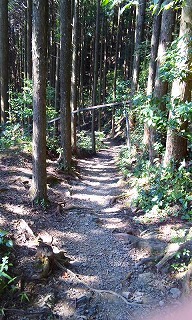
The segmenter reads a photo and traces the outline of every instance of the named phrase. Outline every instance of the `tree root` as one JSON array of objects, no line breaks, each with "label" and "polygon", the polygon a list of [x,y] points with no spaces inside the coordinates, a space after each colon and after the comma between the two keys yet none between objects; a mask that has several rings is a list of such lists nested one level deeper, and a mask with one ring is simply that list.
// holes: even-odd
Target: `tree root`
[{"label": "tree root", "polygon": [[19,309],[12,308],[14,309],[10,308],[3,308],[3,310],[2,311],[6,314],[4,315],[9,314],[18,314],[23,315],[28,317],[32,316],[32,317],[36,316],[45,315],[49,316],[53,313],[49,310],[45,310],[45,309],[41,311],[36,311],[30,310],[32,311]]},{"label": "tree root", "polygon": [[109,203],[109,205],[114,205],[118,200],[122,200],[126,198],[127,198],[127,194],[125,193],[123,193],[112,197]]},{"label": "tree root", "polygon": [[161,254],[157,256],[153,256],[145,258],[144,258],[137,263],[136,266],[137,267],[142,266],[140,265],[146,264],[151,262],[155,262],[162,258],[164,255],[165,254]]},{"label": "tree root", "polygon": [[166,252],[162,259],[156,264],[157,270],[158,271],[160,271],[165,264],[166,263],[172,259],[175,255],[176,254],[181,251],[185,249],[190,251],[191,254],[192,252],[192,240],[189,240],[179,245],[178,243],[168,245]]},{"label": "tree root", "polygon": [[137,303],[131,302],[126,299],[122,295],[110,290],[102,290],[93,288],[88,285],[82,280],[79,278],[77,274],[76,274],[68,268],[70,264],[70,259],[66,257],[64,253],[63,252],[55,253],[53,251],[52,247],[44,243],[40,243],[37,249],[37,252],[36,256],[41,260],[42,264],[42,271],[40,275],[39,274],[39,279],[41,279],[47,277],[51,273],[54,268],[54,266],[56,266],[60,269],[69,274],[72,279],[83,285],[89,290],[99,294],[110,294],[115,296],[122,300],[128,305],[140,305]]},{"label": "tree root", "polygon": [[57,214],[62,214],[62,212],[65,212],[73,210],[79,210],[86,211],[84,210],[94,211],[94,209],[90,207],[84,207],[72,205],[65,206],[65,202],[61,202],[63,203],[58,203],[57,208],[56,210]]},{"label": "tree root", "polygon": [[110,294],[115,296],[122,300],[128,305],[140,305],[137,303],[131,302],[129,301],[120,294],[116,293],[115,291],[102,289],[97,289],[93,288],[88,285],[82,280],[78,277],[78,275],[73,272],[69,269],[65,267],[57,261],[55,261],[55,263],[59,268],[68,273],[71,277],[71,278],[75,280],[79,283],[83,285],[89,290],[99,294]]}]

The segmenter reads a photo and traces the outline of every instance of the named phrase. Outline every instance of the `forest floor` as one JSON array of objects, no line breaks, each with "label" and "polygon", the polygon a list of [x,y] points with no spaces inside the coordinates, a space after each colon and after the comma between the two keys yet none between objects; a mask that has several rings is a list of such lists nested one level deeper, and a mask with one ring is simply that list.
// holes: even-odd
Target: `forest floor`
[{"label": "forest floor", "polygon": [[[19,294],[2,296],[0,308],[5,308],[5,319],[67,319],[74,320],[81,319],[110,320],[147,319],[150,312],[159,310],[161,315],[166,311],[166,307],[171,304],[177,306],[181,304],[180,300],[182,292],[181,283],[175,276],[173,272],[168,274],[166,268],[158,273],[154,261],[151,265],[139,264],[140,260],[151,256],[151,242],[162,250],[170,240],[172,230],[182,228],[182,221],[171,219],[165,223],[156,220],[155,216],[150,219],[141,219],[144,213],[133,207],[124,199],[120,195],[133,192],[118,171],[116,164],[118,154],[122,146],[118,145],[107,139],[106,146],[95,157],[78,160],[78,173],[75,177],[67,176],[57,170],[54,161],[48,161],[48,192],[51,203],[47,210],[32,206],[28,193],[31,180],[31,157],[15,149],[0,154],[0,228],[8,231],[14,242],[14,270],[20,279],[19,286]],[[62,250],[71,260],[69,268],[72,272],[57,267],[44,279],[34,278],[34,272],[37,248],[37,235],[54,250]],[[138,244],[137,238],[142,238],[144,245]]]}]

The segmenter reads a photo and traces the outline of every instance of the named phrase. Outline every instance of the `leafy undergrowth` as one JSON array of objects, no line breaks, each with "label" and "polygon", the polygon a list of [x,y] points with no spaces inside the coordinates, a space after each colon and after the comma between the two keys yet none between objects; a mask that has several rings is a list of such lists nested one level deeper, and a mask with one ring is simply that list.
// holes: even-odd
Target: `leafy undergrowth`
[{"label": "leafy undergrowth", "polygon": [[179,217],[188,221],[192,221],[192,197],[191,188],[192,178],[191,180],[192,172],[192,167],[190,162],[181,162],[178,168],[173,164],[165,168],[162,165],[158,157],[153,167],[147,159],[145,153],[140,153],[134,148],[130,150],[123,148],[120,155],[119,162],[119,166],[124,175],[128,180],[131,187],[135,189],[135,192],[131,199],[131,204],[145,211],[144,219],[150,220],[156,218],[160,221],[166,220],[169,216],[174,217]]},{"label": "leafy undergrowth", "polygon": [[[80,157],[92,156],[93,155],[92,146],[92,141],[90,132],[87,132],[83,130],[77,134],[77,156]],[[102,148],[104,147],[104,140],[105,136],[104,132],[95,132],[95,143],[96,151],[98,151]]]}]

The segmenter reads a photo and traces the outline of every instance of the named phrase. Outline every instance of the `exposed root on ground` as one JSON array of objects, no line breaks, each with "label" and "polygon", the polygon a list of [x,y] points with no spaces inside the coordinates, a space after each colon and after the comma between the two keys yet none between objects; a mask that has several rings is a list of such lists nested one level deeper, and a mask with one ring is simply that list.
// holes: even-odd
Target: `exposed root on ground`
[{"label": "exposed root on ground", "polygon": [[122,300],[128,305],[140,305],[137,303],[131,302],[129,301],[124,297],[120,294],[116,293],[115,291],[102,289],[97,289],[93,288],[86,284],[83,280],[79,278],[79,276],[68,268],[70,265],[70,260],[69,258],[65,256],[64,252],[54,253],[52,248],[51,246],[41,242],[37,248],[37,252],[36,254],[37,258],[41,261],[42,266],[42,270],[38,277],[34,277],[34,279],[42,279],[50,275],[50,273],[54,270],[55,266],[62,270],[68,274],[69,274],[72,279],[83,285],[89,290],[98,294],[108,294],[113,295]]}]

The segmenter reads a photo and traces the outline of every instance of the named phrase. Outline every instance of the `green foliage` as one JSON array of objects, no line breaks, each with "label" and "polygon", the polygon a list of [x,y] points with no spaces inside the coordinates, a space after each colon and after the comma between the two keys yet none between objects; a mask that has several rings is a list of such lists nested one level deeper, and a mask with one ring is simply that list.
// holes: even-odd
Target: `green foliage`
[{"label": "green foliage", "polygon": [[2,294],[5,290],[5,289],[9,287],[9,286],[15,279],[10,274],[10,269],[12,266],[12,265],[9,261],[10,251],[13,246],[13,244],[12,240],[7,237],[8,233],[6,231],[2,230],[0,230],[0,294]]},{"label": "green foliage", "polygon": [[28,134],[29,133],[25,132],[21,125],[19,123],[15,124],[10,124],[8,123],[5,128],[1,133],[0,140],[0,150],[3,150],[17,145],[18,146],[23,147],[21,148],[27,151],[31,151],[31,139]]},{"label": "green foliage", "polygon": [[[92,150],[92,145],[91,136],[89,133],[88,135],[86,131],[81,131],[77,136],[77,147],[81,150],[85,150],[89,152],[93,151]],[[103,132],[95,132],[96,140],[96,150],[98,150],[102,148],[104,144],[103,143],[104,136],[105,136]]]},{"label": "green foliage", "polygon": [[30,300],[28,294],[25,292],[21,292],[19,295],[21,303],[22,302],[29,302]]},{"label": "green foliage", "polygon": [[185,80],[191,72],[188,68],[188,59],[186,54],[185,53],[184,46],[188,47],[190,42],[191,44],[191,38],[190,40],[189,35],[185,35],[181,37],[172,42],[169,49],[168,49],[164,58],[164,62],[162,64],[160,68],[160,79],[163,81],[167,81],[171,83],[176,79],[178,79],[182,81],[186,81]]},{"label": "green foliage", "polygon": [[128,100],[129,95],[130,91],[129,86],[130,88],[130,82],[126,80],[123,80],[121,76],[120,75],[117,77],[116,84],[116,90],[115,94],[116,96],[115,101],[114,100],[113,84],[114,78],[114,72],[110,72],[107,76],[107,85],[108,89],[107,94],[107,103],[114,102],[121,102],[124,101]]},{"label": "green foliage", "polygon": [[187,270],[187,267],[190,261],[191,257],[191,255],[190,250],[185,249],[181,251],[176,253],[175,258],[174,256],[174,261],[171,265],[171,267],[174,271],[178,272],[182,272]]},{"label": "green foliage", "polygon": [[24,85],[21,92],[16,92],[11,88],[9,92],[10,102],[10,111],[9,120],[11,124],[17,123],[22,121],[25,126],[28,122],[28,118],[32,117],[32,106],[33,100],[32,102],[33,92],[33,84],[31,80],[24,80]]},{"label": "green foliage", "polygon": [[[33,100],[33,84],[31,80],[24,80],[24,84],[22,88],[21,92],[14,92],[11,88],[9,92],[10,100],[10,109],[9,120],[6,124],[6,127],[3,127],[1,132],[0,139],[0,150],[6,149],[13,146],[18,146],[25,150],[31,152],[32,148],[31,138],[32,130],[32,120],[33,112],[32,108]],[[54,104],[54,88],[47,86],[47,121],[57,118],[58,114],[53,106]],[[48,149],[55,150],[58,148],[58,142],[53,133],[54,129],[52,125],[48,124],[47,127],[47,137]]]},{"label": "green foliage", "polygon": [[141,100],[137,102],[137,109],[140,115],[140,121],[144,121],[142,122],[145,123],[149,126],[155,127],[158,131],[165,132],[167,128],[167,111],[162,111],[158,106],[162,103],[166,103],[167,99],[167,96],[165,96],[161,99],[154,98],[150,96],[142,96]]},{"label": "green foliage", "polygon": [[[161,164],[161,159],[163,156],[164,148],[158,140],[154,145],[154,148],[159,157],[154,160],[154,166],[151,165],[148,159],[148,154],[145,150],[145,146],[142,144],[143,132],[142,127],[145,120],[149,125],[153,125],[162,130],[166,130],[166,126],[162,122],[161,110],[159,116],[155,115],[156,105],[150,105],[150,99],[141,94],[134,97],[133,103],[140,115],[139,118],[140,124],[138,124],[131,136],[131,151],[127,148],[123,148],[120,154],[119,161],[119,168],[128,179],[133,178],[133,186],[136,190],[133,199],[134,206],[135,205],[142,209],[147,213],[155,211],[159,213],[159,217],[170,214],[171,215],[180,215],[183,219],[192,220],[192,214],[191,205],[192,201],[191,186],[192,182],[191,177],[192,171],[192,167],[183,161],[178,168],[173,163],[168,167],[164,168]],[[187,106],[180,105],[177,109],[182,108],[183,118],[185,114],[188,119],[189,108],[187,103]]]},{"label": "green foliage", "polygon": [[[169,167],[165,168],[158,164],[152,168],[146,161],[144,166],[143,164],[140,176],[137,182],[138,195],[135,202],[138,206],[146,211],[152,210],[154,206],[161,210],[165,210],[169,214],[177,215],[181,215],[183,219],[191,220],[192,216],[192,212],[190,207],[192,199],[191,190],[191,175],[192,171],[190,168],[186,168],[182,163],[178,169],[179,170],[175,170],[174,165],[170,165]],[[147,178],[144,185],[139,183],[143,178]],[[178,205],[175,213],[174,206],[176,205]]]},{"label": "green foliage", "polygon": [[7,238],[8,232],[4,231],[5,230],[0,230],[0,245],[6,248],[11,248],[13,247],[13,243],[12,240]]},{"label": "green foliage", "polygon": [[[9,120],[11,124],[18,123],[23,124],[24,127],[29,125],[29,119],[32,118],[33,112],[32,108],[33,102],[33,84],[32,80],[24,79],[24,85],[21,90],[21,92],[16,92],[11,89],[10,89],[9,93],[10,99],[10,108],[11,106],[10,114],[10,118]],[[47,109],[47,119],[50,120],[56,117],[57,113],[53,107],[54,103],[55,89],[48,85],[46,91],[46,97],[48,102]]]},{"label": "green foliage", "polygon": [[[187,137],[189,141],[192,141],[192,137],[187,128],[182,127],[183,122],[191,122],[192,118],[192,102],[182,102],[181,103],[179,99],[175,99],[172,103],[170,95],[165,95],[160,99],[155,97],[147,96],[141,92],[133,97],[133,104],[134,108],[133,112],[136,112],[140,123],[145,123],[149,126],[154,127],[157,131],[162,133],[166,133],[167,129],[170,128],[176,131],[181,135]],[[167,115],[169,109],[172,113],[171,119],[168,119]],[[165,111],[161,109],[161,105],[165,105],[166,107]]]}]

